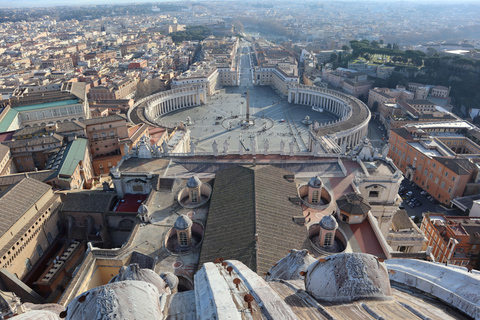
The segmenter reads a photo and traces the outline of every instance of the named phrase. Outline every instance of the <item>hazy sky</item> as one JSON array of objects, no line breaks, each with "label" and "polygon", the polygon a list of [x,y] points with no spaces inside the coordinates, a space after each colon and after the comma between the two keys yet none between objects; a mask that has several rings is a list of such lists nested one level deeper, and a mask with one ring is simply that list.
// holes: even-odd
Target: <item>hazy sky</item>
[{"label": "hazy sky", "polygon": [[[24,0],[16,1],[0,0],[0,8],[25,7],[35,7],[56,6],[71,5],[76,6],[102,4],[122,4],[145,3],[174,2],[179,2],[183,0],[154,1],[122,0],[44,0],[45,1],[37,0]],[[478,3],[478,0],[363,0],[363,1],[372,3],[373,2],[385,3],[394,2],[400,3],[401,2],[413,2],[417,4],[426,3],[434,3],[438,4],[443,3],[451,3],[455,4],[464,3]],[[361,1],[347,0],[327,0],[321,1],[315,0],[307,0],[304,2],[321,2],[325,3],[332,2],[359,2]],[[227,0],[224,2],[233,1],[239,1],[237,0]],[[192,0],[196,2],[200,2],[203,0]],[[258,2],[262,2],[262,0],[258,0]]]}]

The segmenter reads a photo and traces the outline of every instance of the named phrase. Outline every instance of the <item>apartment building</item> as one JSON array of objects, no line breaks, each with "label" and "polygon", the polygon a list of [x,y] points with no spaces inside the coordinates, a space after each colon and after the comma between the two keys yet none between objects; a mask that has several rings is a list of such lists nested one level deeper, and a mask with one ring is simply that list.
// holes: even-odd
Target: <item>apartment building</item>
[{"label": "apartment building", "polygon": [[13,161],[12,156],[10,149],[6,146],[2,144],[0,144],[0,176],[9,175],[17,172],[16,168]]},{"label": "apartment building", "polygon": [[480,230],[480,219],[467,217],[453,217],[435,213],[426,213],[422,222],[421,228],[428,240],[427,245],[431,247],[431,252],[437,262],[465,266],[469,264],[475,265],[480,249],[480,238],[478,234]]},{"label": "apartment building", "polygon": [[134,94],[136,90],[136,81],[131,79],[125,79],[123,80],[110,82],[91,88],[88,93],[88,100],[109,100],[130,99]]},{"label": "apartment building", "polygon": [[60,196],[53,193],[51,186],[30,178],[25,178],[6,189],[0,196],[0,208],[2,223],[0,241],[0,266],[15,275],[23,281],[39,262],[43,261],[42,257],[60,231],[58,210],[60,203]]},{"label": "apartment building", "polygon": [[437,200],[446,205],[451,205],[451,202],[454,198],[463,196],[465,189],[467,183],[471,182],[475,171],[475,167],[470,159],[457,154],[447,145],[443,142],[441,137],[431,136],[422,129],[418,129],[413,126],[407,126],[406,128],[392,129],[390,133],[389,145],[390,149],[388,155],[394,162],[400,170],[404,173],[405,177],[419,186]]}]

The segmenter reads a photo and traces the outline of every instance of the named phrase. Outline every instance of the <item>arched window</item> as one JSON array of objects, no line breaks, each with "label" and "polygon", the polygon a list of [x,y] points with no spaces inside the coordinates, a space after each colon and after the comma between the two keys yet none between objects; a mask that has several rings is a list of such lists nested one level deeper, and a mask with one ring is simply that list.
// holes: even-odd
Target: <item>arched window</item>
[{"label": "arched window", "polygon": [[332,246],[333,234],[332,232],[329,232],[325,234],[324,245],[326,247]]},{"label": "arched window", "polygon": [[27,270],[27,271],[31,270],[32,266],[31,262],[29,258],[27,258],[25,262],[25,263]]},{"label": "arched window", "polygon": [[179,242],[180,246],[188,246],[188,238],[186,233],[184,232],[180,232],[179,235]]},{"label": "arched window", "polygon": [[191,202],[193,203],[197,203],[198,201],[198,199],[197,190],[192,190],[191,193]]},{"label": "arched window", "polygon": [[43,250],[41,246],[42,245],[37,245],[37,252],[40,258],[43,254]]},{"label": "arched window", "polygon": [[317,190],[313,191],[312,196],[312,203],[318,203],[319,201],[319,192],[320,191]]},{"label": "arched window", "polygon": [[51,233],[49,231],[47,234],[47,240],[49,244],[52,244],[53,242],[53,238]]}]

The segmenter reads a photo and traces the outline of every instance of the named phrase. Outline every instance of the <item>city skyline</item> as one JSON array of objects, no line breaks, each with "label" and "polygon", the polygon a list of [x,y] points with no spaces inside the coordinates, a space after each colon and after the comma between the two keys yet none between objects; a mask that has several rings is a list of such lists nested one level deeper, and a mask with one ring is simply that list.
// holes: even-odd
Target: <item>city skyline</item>
[{"label": "city skyline", "polygon": [[[65,6],[69,6],[73,7],[80,6],[105,5],[115,5],[150,4],[154,5],[158,3],[167,3],[186,2],[182,0],[150,1],[120,0],[121,1],[111,0],[102,0],[98,1],[92,0],[86,0],[76,1],[73,5],[71,1],[61,0],[49,0],[45,1],[27,0],[21,2],[14,5],[9,1],[1,0],[0,3],[0,8],[25,8]],[[396,0],[363,0],[363,2],[371,4],[372,3],[387,4],[385,3],[398,4],[409,2],[419,4],[434,4],[438,5],[451,4],[478,4],[478,1],[474,0],[419,0],[421,1],[409,0],[402,1]],[[358,4],[359,2],[340,0],[330,0],[323,3],[327,4],[331,2],[340,3],[354,3]],[[187,2],[196,3],[208,2],[208,0],[193,0]],[[279,1],[273,0],[272,2],[284,3],[285,1]],[[315,1],[311,1],[305,0],[304,3],[317,2]],[[225,2],[237,2],[234,0],[228,0]]]}]

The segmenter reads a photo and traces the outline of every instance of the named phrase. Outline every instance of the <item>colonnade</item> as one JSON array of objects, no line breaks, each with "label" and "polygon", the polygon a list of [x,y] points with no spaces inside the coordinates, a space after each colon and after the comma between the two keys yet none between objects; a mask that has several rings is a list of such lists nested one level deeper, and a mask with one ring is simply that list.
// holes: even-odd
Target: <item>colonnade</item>
[{"label": "colonnade", "polygon": [[[370,112],[365,104],[359,100],[351,96],[334,90],[311,86],[307,86],[298,84],[289,87],[288,94],[288,102],[298,104],[311,106],[317,108],[321,108],[334,114],[341,118],[331,123],[322,124],[316,128],[311,129],[314,140],[319,139],[327,135],[332,139],[340,146],[345,145],[352,148],[359,144],[368,133],[368,123],[370,119]],[[313,145],[314,141],[308,144]]]},{"label": "colonnade", "polygon": [[206,101],[206,90],[198,86],[192,86],[190,87],[186,87],[169,90],[150,96],[145,102],[145,117],[150,121],[154,122],[159,117],[170,112],[189,107],[199,106]]},{"label": "colonnade", "polygon": [[[300,91],[295,93],[289,92],[289,102],[294,99],[293,103],[297,104],[308,105],[314,107],[319,107],[324,109],[342,118],[347,117],[349,109],[346,102],[336,98],[315,92],[308,92]],[[292,100],[292,94],[294,98]]]}]

